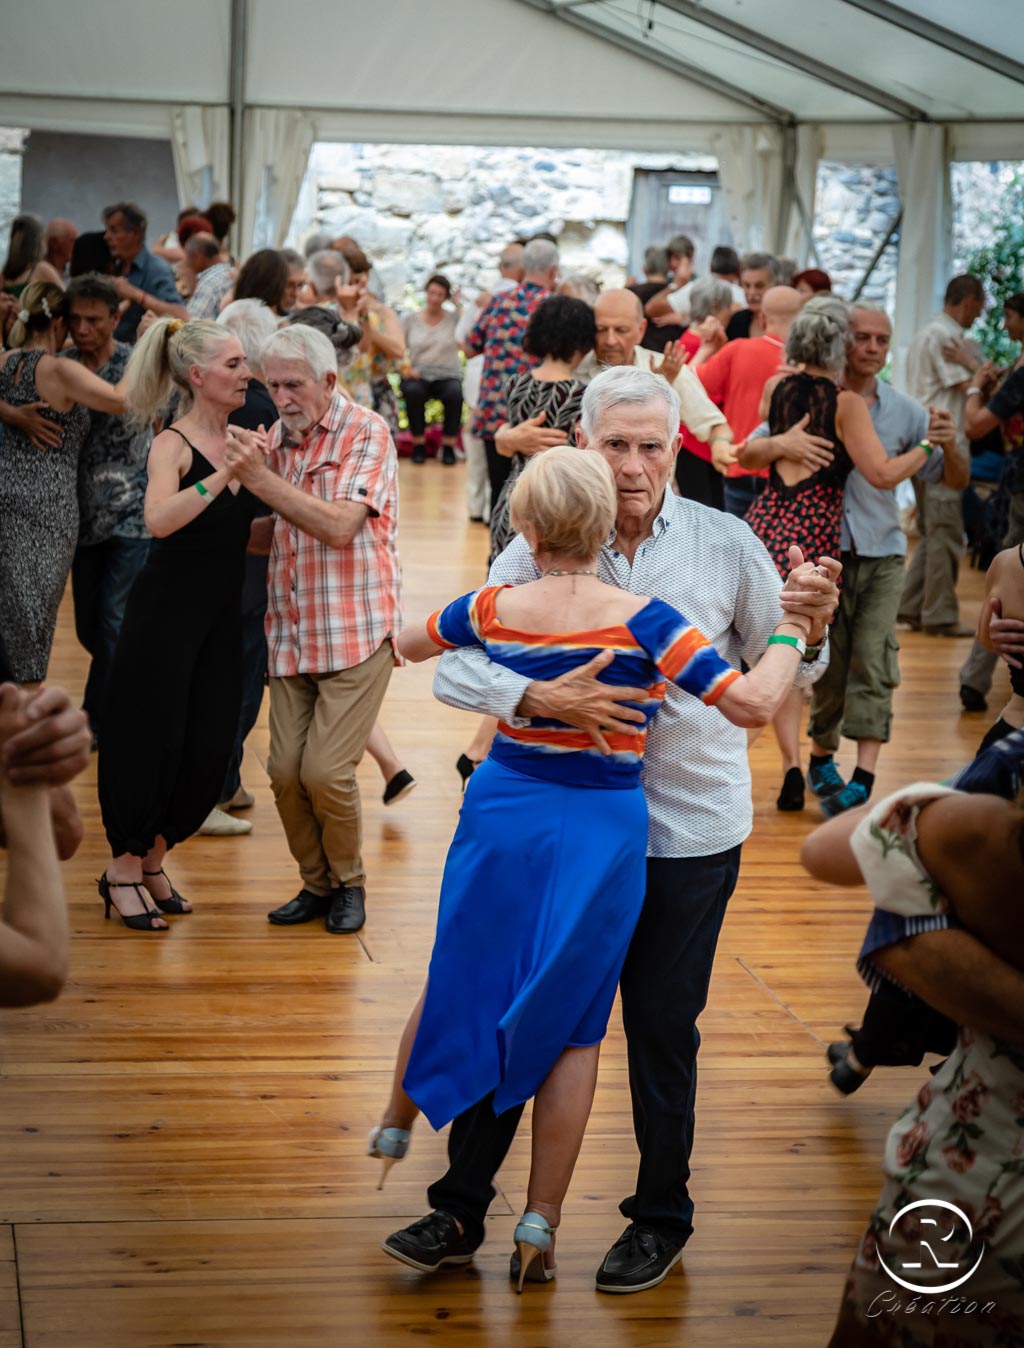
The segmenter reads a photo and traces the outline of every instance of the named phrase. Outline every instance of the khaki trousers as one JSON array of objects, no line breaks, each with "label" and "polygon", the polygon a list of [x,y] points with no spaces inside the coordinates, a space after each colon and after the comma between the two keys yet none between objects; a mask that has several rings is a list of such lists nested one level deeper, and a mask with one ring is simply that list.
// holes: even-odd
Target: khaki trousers
[{"label": "khaki trousers", "polygon": [[959,560],[963,553],[963,529],[962,492],[941,483],[921,483],[914,479],[913,484],[918,507],[919,541],[908,571],[899,609],[899,619],[928,627],[958,624],[960,615],[957,587]]},{"label": "khaki trousers", "polygon": [[905,580],[905,560],[900,554],[879,558],[866,558],[843,552],[843,585],[839,607],[829,635],[830,659],[822,677],[813,685],[809,737],[832,752],[838,750],[841,738],[890,741],[893,693],[899,683],[898,644],[894,629]]},{"label": "khaki trousers", "polygon": [[364,886],[365,876],[361,854],[361,807],[355,773],[385,694],[394,664],[393,647],[388,640],[364,663],[337,673],[270,678],[270,742],[268,770],[277,807],[291,852],[298,865],[303,887],[324,897],[340,885]]}]

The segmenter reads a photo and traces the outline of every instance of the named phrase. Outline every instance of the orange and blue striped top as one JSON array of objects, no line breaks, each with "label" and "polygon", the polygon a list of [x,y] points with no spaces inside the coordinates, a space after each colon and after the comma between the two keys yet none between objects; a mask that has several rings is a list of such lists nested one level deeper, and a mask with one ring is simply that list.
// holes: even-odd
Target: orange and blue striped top
[{"label": "orange and blue striped top", "polygon": [[648,724],[664,698],[667,678],[708,705],[714,705],[739,674],[680,612],[660,599],[652,599],[625,623],[590,631],[540,634],[507,627],[496,616],[496,597],[505,586],[491,586],[457,599],[428,619],[427,632],[436,645],[448,649],[476,645],[483,647],[490,659],[534,680],[551,680],[572,671],[604,651],[614,651],[614,659],[597,677],[608,684],[647,689],[648,697],[639,703],[625,703],[644,713],[646,721],[637,734],[605,734],[611,753],[603,756],[586,732],[554,719],[535,718],[520,728],[500,721],[490,757],[528,775],[580,785],[620,788],[634,787],[639,781]]}]

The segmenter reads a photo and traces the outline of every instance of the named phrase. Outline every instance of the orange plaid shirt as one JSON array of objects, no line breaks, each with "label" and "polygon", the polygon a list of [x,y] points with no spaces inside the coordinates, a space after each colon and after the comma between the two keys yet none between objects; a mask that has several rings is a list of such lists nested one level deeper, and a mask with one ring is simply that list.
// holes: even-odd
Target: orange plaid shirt
[{"label": "orange plaid shirt", "polygon": [[346,548],[333,548],[278,517],[274,532],[269,571],[266,627],[271,677],[332,673],[353,667],[372,657],[384,641],[396,635],[400,625],[400,568],[396,542],[398,506],[397,453],[384,419],[335,393],[323,418],[296,445],[283,440],[284,425],[277,421],[270,433],[269,466],[291,485],[325,501],[354,502],[368,507],[367,519]]}]

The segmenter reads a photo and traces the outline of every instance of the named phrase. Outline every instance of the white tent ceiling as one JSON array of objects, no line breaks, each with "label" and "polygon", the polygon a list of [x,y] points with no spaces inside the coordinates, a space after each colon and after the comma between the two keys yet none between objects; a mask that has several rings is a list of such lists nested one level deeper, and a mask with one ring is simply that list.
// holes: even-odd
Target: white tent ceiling
[{"label": "white tent ceiling", "polygon": [[710,151],[717,155],[735,234],[745,242],[803,252],[818,157],[897,164],[904,204],[902,252],[915,260],[912,278],[901,271],[902,322],[911,324],[932,305],[949,253],[948,165],[951,159],[1024,157],[1024,32],[1014,0],[791,0],[375,0],[174,0],[93,0],[75,7],[62,0],[5,5],[0,52],[0,125],[172,139],[181,199],[231,195],[242,207],[241,245],[282,240],[313,140],[502,144]]}]

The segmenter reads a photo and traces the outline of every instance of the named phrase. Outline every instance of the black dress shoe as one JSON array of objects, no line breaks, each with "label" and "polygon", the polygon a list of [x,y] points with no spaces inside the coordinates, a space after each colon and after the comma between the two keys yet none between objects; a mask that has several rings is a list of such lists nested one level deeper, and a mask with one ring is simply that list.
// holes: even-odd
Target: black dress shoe
[{"label": "black dress shoe", "polygon": [[365,923],[365,889],[361,887],[341,886],[332,892],[330,908],[325,925],[327,931],[332,934],[350,934],[359,931]]},{"label": "black dress shoe", "polygon": [[409,1266],[424,1272],[433,1272],[445,1264],[464,1265],[471,1261],[476,1249],[459,1230],[455,1218],[443,1211],[436,1210],[411,1225],[389,1236],[381,1247],[385,1253]]},{"label": "black dress shoe", "polygon": [[268,920],[275,925],[296,925],[309,922],[328,913],[331,907],[332,895],[318,895],[304,888],[294,899],[268,914]]},{"label": "black dress shoe", "polygon": [[985,696],[977,690],[967,685],[961,685],[959,692],[961,703],[965,711],[972,712],[984,712],[987,708],[987,702]]},{"label": "black dress shoe", "polygon": [[597,1274],[596,1283],[597,1290],[608,1293],[624,1294],[642,1291],[655,1286],[663,1280],[671,1269],[682,1257],[683,1246],[668,1242],[652,1230],[631,1224],[609,1250]]}]

